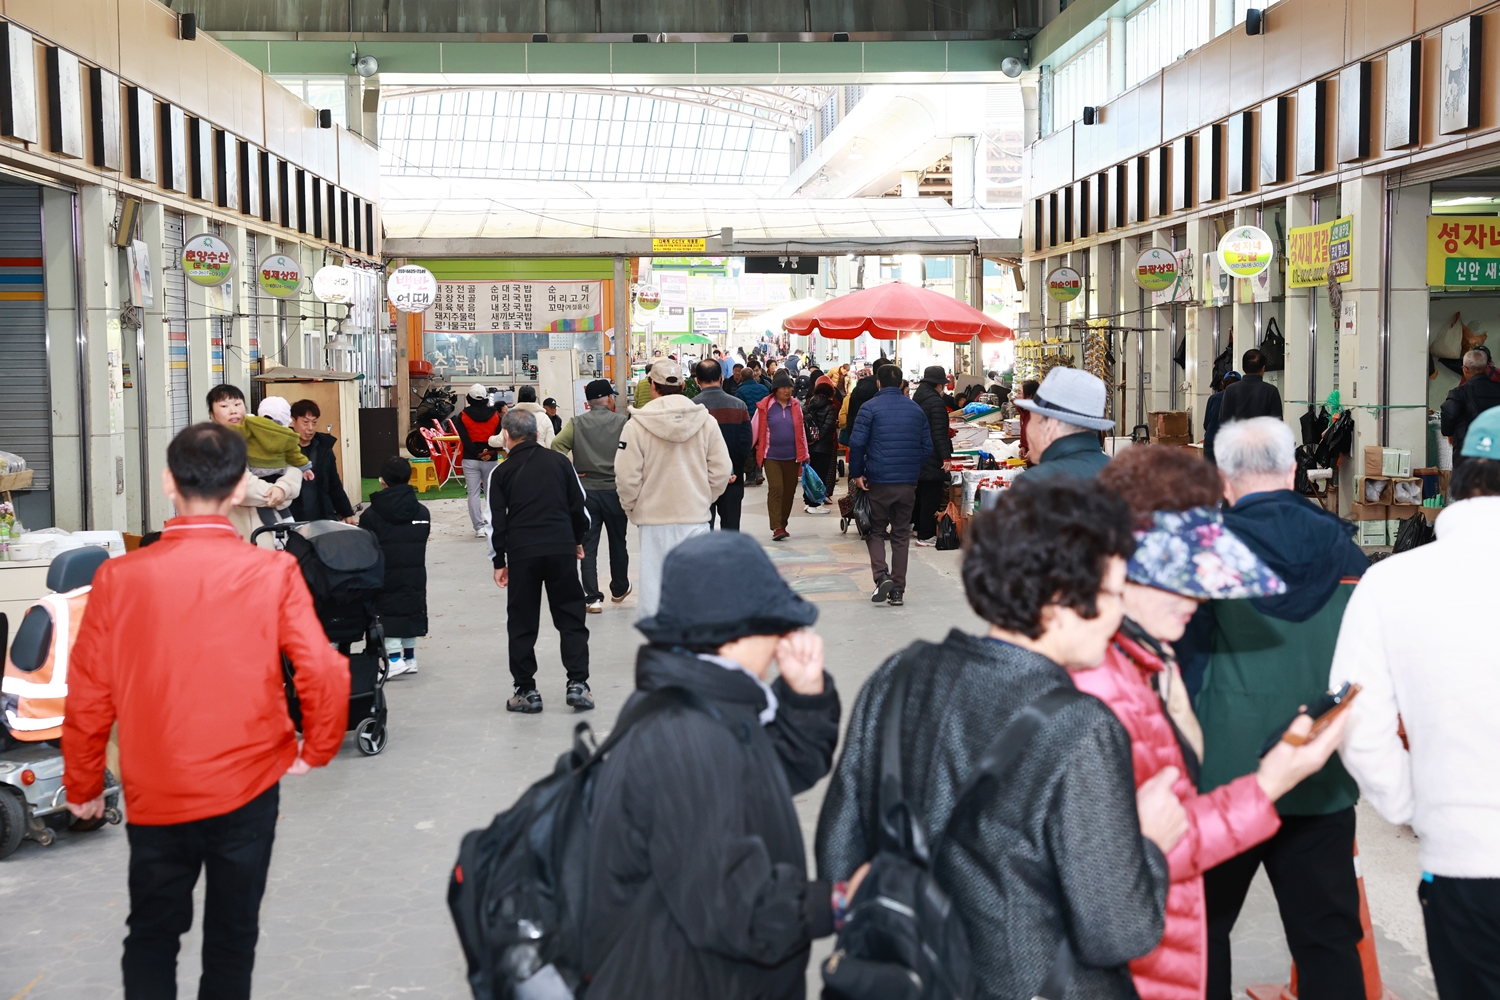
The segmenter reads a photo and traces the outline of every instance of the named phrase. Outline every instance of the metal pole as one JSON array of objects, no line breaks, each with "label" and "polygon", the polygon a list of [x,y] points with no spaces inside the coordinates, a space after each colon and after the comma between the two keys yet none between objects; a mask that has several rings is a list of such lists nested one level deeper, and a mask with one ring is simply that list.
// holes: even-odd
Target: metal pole
[{"label": "metal pole", "polygon": [[628,258],[616,255],[613,261],[613,277],[614,335],[613,344],[615,387],[620,396],[625,396],[629,369],[629,359],[628,342],[630,337],[629,320],[629,279]]},{"label": "metal pole", "polygon": [[[970,272],[969,276],[970,292],[970,305],[982,312],[984,307],[983,294],[984,285],[983,278],[984,261],[977,252],[970,255]],[[980,340],[978,336],[971,339],[970,352],[971,358],[970,373],[982,378],[984,374]]]},{"label": "metal pole", "polygon": [[1382,246],[1381,279],[1380,353],[1381,357],[1380,378],[1380,440],[1383,447],[1390,444],[1390,371],[1391,347],[1390,316],[1391,308],[1391,232],[1393,224],[1394,200],[1397,189],[1386,189],[1383,201],[1381,239]]},{"label": "metal pole", "polygon": [[1144,289],[1139,289],[1138,294],[1138,304],[1139,326],[1144,328],[1137,332],[1136,354],[1137,370],[1136,427],[1145,423],[1144,396],[1144,365],[1145,361],[1144,332],[1146,317],[1146,299]]},{"label": "metal pole", "polygon": [[[1317,300],[1317,287],[1309,287],[1308,308],[1309,312],[1308,371],[1308,401],[1310,407],[1316,403],[1317,341],[1318,331]],[[1311,203],[1311,222],[1316,225],[1319,221],[1320,201],[1315,196]]]}]

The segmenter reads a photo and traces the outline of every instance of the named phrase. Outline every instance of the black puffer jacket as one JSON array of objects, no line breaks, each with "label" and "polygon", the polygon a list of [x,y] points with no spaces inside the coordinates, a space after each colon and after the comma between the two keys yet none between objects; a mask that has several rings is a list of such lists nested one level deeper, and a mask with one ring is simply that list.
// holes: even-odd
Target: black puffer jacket
[{"label": "black puffer jacket", "polygon": [[412,637],[426,635],[428,630],[426,596],[425,552],[432,522],[428,509],[417,500],[414,488],[407,483],[372,493],[369,507],[360,515],[360,526],[374,533],[379,541],[385,558],[385,580],[376,605],[386,635],[390,637]]},{"label": "black puffer jacket", "polygon": [[687,707],[667,709],[635,726],[600,767],[593,792],[589,920],[584,940],[596,951],[585,959],[593,979],[588,995],[613,1000],[718,1000],[802,998],[811,939],[832,933],[830,885],[807,880],[803,837],[791,796],[809,789],[827,773],[837,741],[840,707],[832,678],[826,675],[823,695],[799,696],[778,679],[771,687],[779,703],[774,721],[762,726],[759,715],[768,702],[752,676],[682,652],[645,647],[638,656],[634,700],[662,687],[684,686],[715,706],[723,720]]},{"label": "black puffer jacket", "polygon": [[[938,850],[934,870],[964,919],[970,941],[979,999],[1009,1000],[1036,995],[1067,933],[1080,969],[1066,995],[1070,1000],[1123,1000],[1137,995],[1126,963],[1153,950],[1162,937],[1169,876],[1164,855],[1140,834],[1129,736],[1110,709],[1093,697],[1081,696],[1044,725],[996,793],[973,809]],[[905,794],[934,837],[947,821],[956,792],[1015,713],[1044,694],[1073,685],[1067,673],[1052,661],[1018,647],[952,630],[941,644],[918,643],[906,652],[920,666],[911,673],[901,741]],[[879,722],[898,657],[891,658],[870,678],[856,699],[842,755],[830,783],[818,825],[816,851],[819,878],[844,881],[875,852]]]},{"label": "black puffer jacket", "polygon": [[334,452],[338,442],[331,434],[317,432],[310,444],[300,448],[309,461],[307,468],[314,472],[314,480],[304,480],[300,494],[292,501],[290,509],[293,519],[300,521],[324,519],[341,519],[352,516],[354,512],[339,475]]},{"label": "black puffer jacket", "polygon": [[952,444],[949,432],[948,411],[942,397],[932,384],[924,381],[913,392],[912,399],[920,405],[928,420],[932,435],[933,451],[927,458],[920,473],[920,479],[926,481],[942,480],[947,477],[942,465],[952,454]]},{"label": "black puffer jacket", "polygon": [[[824,454],[833,452],[837,445],[837,435],[838,411],[831,400],[821,395],[813,394],[804,405],[804,422],[806,426],[810,452]],[[814,427],[819,435],[816,441],[812,440]]]}]

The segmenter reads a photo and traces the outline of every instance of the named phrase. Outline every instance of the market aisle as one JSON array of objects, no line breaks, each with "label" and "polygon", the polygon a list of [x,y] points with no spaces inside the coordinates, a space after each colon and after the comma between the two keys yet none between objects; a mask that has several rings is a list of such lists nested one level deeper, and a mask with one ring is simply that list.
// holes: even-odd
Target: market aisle
[{"label": "market aisle", "polygon": [[[563,677],[555,633],[545,615],[539,647],[539,686],[548,707],[538,717],[505,713],[509,682],[504,666],[504,597],[493,584],[483,542],[472,538],[462,500],[432,501],[435,523],[429,558],[432,635],[419,646],[420,675],[391,682],[391,745],[379,758],[361,758],[349,743],[331,767],[283,784],[282,815],[266,901],[256,977],[256,997],[313,1000],[341,997],[464,1000],[463,960],[445,906],[446,879],[461,835],[506,807],[567,748],[577,716],[563,706]],[[28,1000],[119,997],[119,950],[126,907],[124,830],[111,827],[95,835],[63,838],[46,850],[30,842],[0,866],[0,907],[7,931],[0,935],[0,1000],[24,993]],[[848,707],[863,680],[885,656],[916,638],[938,639],[952,626],[977,631],[981,625],[963,600],[957,553],[914,548],[905,607],[872,606],[863,546],[854,534],[840,535],[837,515],[809,516],[795,508],[788,543],[770,545],[762,488],[749,490],[742,524],[763,543],[796,588],[820,606],[828,663]],[[1409,845],[1362,811],[1360,836],[1365,851],[1378,934],[1391,925],[1391,936],[1420,952],[1421,925],[1406,919],[1417,875]],[[633,686],[634,598],[589,617],[596,711],[585,719],[607,728]],[[1257,887],[1236,938],[1237,984],[1284,977],[1286,966],[1273,901]],[[179,973],[184,996],[193,995],[200,941],[196,930],[184,939]],[[1431,998],[1430,977],[1414,973],[1390,982],[1402,1000]],[[1382,963],[1393,973],[1426,965],[1381,936]],[[809,844],[823,791],[820,785],[797,799]]]}]

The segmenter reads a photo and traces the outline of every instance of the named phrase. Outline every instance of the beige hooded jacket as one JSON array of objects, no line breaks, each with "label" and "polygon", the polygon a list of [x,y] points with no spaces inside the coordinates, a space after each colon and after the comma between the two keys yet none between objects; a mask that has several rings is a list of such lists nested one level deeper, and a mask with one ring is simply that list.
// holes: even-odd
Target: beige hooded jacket
[{"label": "beige hooded jacket", "polygon": [[731,474],[731,462],[719,426],[708,410],[681,394],[660,397],[631,412],[632,419],[622,428],[615,465],[616,487],[622,508],[635,525],[689,524],[708,521],[710,504],[724,492]]}]

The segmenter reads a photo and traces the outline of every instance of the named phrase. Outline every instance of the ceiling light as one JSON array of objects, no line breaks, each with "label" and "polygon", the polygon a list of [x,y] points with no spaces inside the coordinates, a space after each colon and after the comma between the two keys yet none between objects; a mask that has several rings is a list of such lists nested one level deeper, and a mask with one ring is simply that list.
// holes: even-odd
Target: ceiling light
[{"label": "ceiling light", "polygon": [[352,65],[354,65],[359,76],[363,78],[369,78],[379,72],[379,64],[377,58],[367,55],[351,60]]},{"label": "ceiling light", "polygon": [[1002,60],[1000,68],[1003,74],[1008,77],[1013,78],[1019,77],[1028,68],[1022,60],[1015,57],[1007,57]]},{"label": "ceiling light", "polygon": [[850,144],[849,158],[856,160],[862,159],[862,154],[858,142],[855,141]]}]

